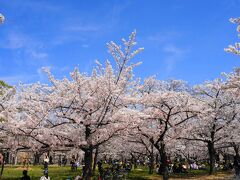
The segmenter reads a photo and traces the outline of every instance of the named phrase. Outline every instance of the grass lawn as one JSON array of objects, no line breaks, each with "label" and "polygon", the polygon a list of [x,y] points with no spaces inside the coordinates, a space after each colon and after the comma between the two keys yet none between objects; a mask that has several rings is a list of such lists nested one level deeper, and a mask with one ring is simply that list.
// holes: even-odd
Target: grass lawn
[{"label": "grass lawn", "polygon": [[[232,179],[233,176],[231,172],[219,172],[215,175],[211,176],[208,176],[206,171],[198,170],[194,170],[196,171],[189,171],[189,173],[185,174],[180,174],[172,175],[170,179],[173,180],[193,179],[202,180],[214,180],[221,179],[223,180]],[[80,169],[76,172],[72,172],[70,168],[70,166],[63,167],[55,166],[49,166],[49,175],[51,178],[51,180],[66,180],[67,178],[71,178],[71,180],[78,174],[80,174]],[[140,167],[132,171],[127,179],[132,180],[162,180],[161,176],[154,173],[153,175],[149,175],[147,169],[143,167]],[[22,174],[23,168],[20,166],[5,166],[2,179],[5,180],[15,180],[20,179],[21,176],[22,178]],[[32,180],[39,180],[43,173],[43,166],[30,166],[28,172],[28,173]],[[96,176],[93,180],[97,180]]]},{"label": "grass lawn", "polygon": [[[55,166],[49,166],[49,175],[51,179],[52,180],[66,180],[69,176],[72,180],[77,174],[81,174],[79,170],[74,172],[72,172],[70,166],[63,167]],[[21,176],[22,178],[22,174],[23,168],[20,166],[5,166],[2,179],[5,180],[15,180],[20,179]],[[31,180],[39,180],[40,178],[43,174],[43,166],[30,166],[28,170],[28,174],[31,178]]]},{"label": "grass lawn", "polygon": [[[233,178],[233,172],[224,172],[222,171],[218,172],[214,175],[209,176],[207,171],[205,170],[189,170],[188,173],[173,174],[170,176],[170,180],[187,180],[191,179],[202,180],[232,180]],[[140,180],[160,180],[162,179],[161,176],[155,173],[151,175],[149,175],[147,169],[141,168],[137,168],[139,169],[136,169],[129,174],[129,179]]]}]

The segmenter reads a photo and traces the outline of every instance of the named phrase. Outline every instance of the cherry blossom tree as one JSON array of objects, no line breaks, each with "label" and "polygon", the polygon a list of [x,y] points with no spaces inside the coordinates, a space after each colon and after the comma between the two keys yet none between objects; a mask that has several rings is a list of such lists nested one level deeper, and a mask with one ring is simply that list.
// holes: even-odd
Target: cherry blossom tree
[{"label": "cherry blossom tree", "polygon": [[89,179],[92,174],[92,155],[94,150],[114,136],[114,134],[126,128],[124,116],[131,112],[126,109],[128,103],[127,98],[132,94],[132,88],[134,85],[132,69],[138,64],[129,64],[129,61],[138,53],[143,50],[142,48],[135,50],[132,49],[136,44],[135,39],[136,33],[134,32],[130,35],[129,40],[123,39],[124,49],[121,49],[121,47],[113,42],[108,43],[108,48],[116,63],[116,69],[113,68],[109,61],[106,62],[106,66],[105,68],[97,61],[98,66],[93,71],[91,75],[87,75],[86,73],[80,73],[77,67],[71,74],[71,79],[63,78],[65,79],[59,80],[55,79],[48,69],[47,71],[52,87],[51,91],[47,97],[49,103],[51,103],[50,107],[53,120],[48,122],[49,128],[52,129],[55,135],[60,135],[67,139],[70,144],[84,151],[84,159],[85,165],[83,174],[85,179]]},{"label": "cherry blossom tree", "polygon": [[209,161],[210,169],[209,174],[211,174],[215,171],[216,153],[216,147],[223,141],[227,138],[226,134],[224,133],[226,129],[233,121],[236,117],[237,113],[235,108],[233,108],[233,97],[228,95],[225,89],[225,83],[220,79],[216,79],[216,80],[208,82],[202,85],[195,86],[196,100],[201,104],[199,107],[199,112],[198,116],[191,121],[189,121],[187,125],[193,128],[189,128],[189,132],[186,135],[188,136],[184,139],[203,142],[207,145],[209,157]]},{"label": "cherry blossom tree", "polygon": [[230,95],[232,98],[233,99],[231,108],[235,110],[231,112],[237,113],[235,115],[235,117],[231,124],[228,125],[225,129],[225,136],[227,137],[223,143],[223,147],[229,148],[227,147],[232,147],[235,153],[235,157],[240,160],[239,150],[240,146],[239,137],[240,131],[239,133],[239,128],[235,128],[240,126],[240,101],[240,87],[239,83],[240,79],[240,70],[239,68],[235,68],[233,72],[226,74],[228,73],[225,73],[223,74],[226,79],[225,90],[229,97]]},{"label": "cherry blossom tree", "polygon": [[[5,111],[8,105],[8,102],[11,100],[15,93],[15,89],[4,82],[4,81],[0,81],[0,126],[1,130],[3,129],[4,125],[6,122],[6,116]],[[6,135],[4,131],[0,131],[2,139],[1,137],[1,144],[2,142],[1,146],[4,146],[5,142],[3,141],[6,139]]]},{"label": "cherry blossom tree", "polygon": [[[14,88],[3,81],[0,81],[0,130],[1,128],[0,135],[1,139],[0,143],[0,147],[4,147],[6,143],[7,136],[6,132],[2,130],[6,121],[6,117],[4,113],[5,110],[8,102],[12,97],[15,93],[15,89]],[[0,177],[2,176],[4,168],[4,158],[1,163],[1,168]]]},{"label": "cherry blossom tree", "polygon": [[148,140],[158,151],[160,155],[161,161],[160,173],[163,174],[164,179],[168,179],[167,162],[167,148],[170,143],[174,143],[186,127],[185,124],[187,121],[196,116],[195,111],[195,102],[190,93],[186,91],[188,89],[182,81],[175,80],[168,82],[163,82],[156,80],[153,77],[146,79],[144,84],[139,88],[140,96],[139,102],[141,106],[141,110],[147,117],[140,118],[143,120],[139,122],[138,127],[139,134]]},{"label": "cherry blossom tree", "polygon": [[[237,55],[240,55],[240,43],[238,42],[236,43],[234,44],[236,45],[229,45],[228,48],[223,49],[227,52],[233,53]],[[240,33],[240,18],[230,18],[230,22],[233,23],[237,24],[237,32]],[[237,35],[240,36],[240,34]]]},{"label": "cherry blossom tree", "polygon": [[48,127],[46,122],[51,118],[49,111],[49,107],[45,98],[50,88],[45,85],[38,83],[31,85],[21,85],[15,88],[16,92],[14,96],[9,100],[3,112],[5,114],[6,120],[3,124],[3,131],[8,135],[5,140],[5,146],[13,152],[17,152],[18,150],[23,149],[31,150],[36,156],[40,156],[43,152],[48,151],[54,148],[57,148],[57,145],[61,144],[60,139],[53,135],[52,131]]},{"label": "cherry blossom tree", "polygon": [[183,139],[177,139],[179,140],[174,143],[172,143],[169,147],[170,152],[168,153],[171,153],[171,157],[179,157],[179,156],[185,159],[186,159],[189,164],[193,162],[201,161],[205,161],[207,156],[208,156],[208,152],[206,146],[203,142],[197,141],[190,141]]}]

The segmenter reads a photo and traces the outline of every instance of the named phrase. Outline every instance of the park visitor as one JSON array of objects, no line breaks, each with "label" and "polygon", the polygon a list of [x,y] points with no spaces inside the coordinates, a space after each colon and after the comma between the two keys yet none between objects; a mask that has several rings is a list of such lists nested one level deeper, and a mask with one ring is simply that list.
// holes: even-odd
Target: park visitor
[{"label": "park visitor", "polygon": [[50,180],[50,177],[48,175],[48,171],[46,170],[44,170],[44,175],[39,179],[42,180]]},{"label": "park visitor", "polygon": [[22,176],[21,180],[31,180],[30,176],[27,175],[28,170],[27,172],[27,170],[23,170],[23,178]]}]

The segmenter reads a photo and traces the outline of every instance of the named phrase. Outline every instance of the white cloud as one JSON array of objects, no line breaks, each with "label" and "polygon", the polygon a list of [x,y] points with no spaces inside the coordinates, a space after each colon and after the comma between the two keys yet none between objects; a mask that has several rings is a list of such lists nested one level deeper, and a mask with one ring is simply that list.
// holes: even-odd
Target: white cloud
[{"label": "white cloud", "polygon": [[60,6],[60,3],[53,3],[50,1],[40,1],[24,0],[24,4],[22,1],[16,0],[12,0],[10,4],[9,2],[10,1],[0,2],[3,3],[7,6],[14,8],[23,9],[27,9],[28,11],[41,12],[54,12],[59,11],[63,9],[64,8]]},{"label": "white cloud", "polygon": [[37,52],[32,50],[31,52],[30,50],[30,54],[32,58],[37,59],[46,59],[48,56],[48,54],[43,52]]},{"label": "white cloud", "polygon": [[63,33],[59,35],[54,38],[51,42],[53,46],[60,45],[72,42],[79,41],[86,41],[86,38],[79,35],[80,36],[76,36],[69,34],[65,34]]},{"label": "white cloud", "polygon": [[71,26],[67,26],[63,29],[66,31],[81,32],[88,32],[99,31],[100,29],[100,27],[99,26],[89,25],[69,25]]},{"label": "white cloud", "polygon": [[82,44],[82,46],[80,47],[87,48],[90,46],[88,44]]},{"label": "white cloud", "polygon": [[176,67],[177,64],[181,61],[182,61],[188,51],[189,51],[188,48],[181,48],[177,46],[176,45],[176,41],[183,36],[179,32],[173,31],[166,31],[168,32],[162,31],[162,32],[158,32],[154,34],[149,35],[142,39],[145,42],[143,43],[148,43],[148,45],[152,47],[156,52],[162,54],[158,56],[163,56],[162,60],[165,66],[165,73],[167,76],[171,74]]},{"label": "white cloud", "polygon": [[186,51],[186,50],[179,48],[171,44],[170,45],[166,45],[163,49],[164,52],[167,53],[171,54],[175,56],[179,56],[183,55]]},{"label": "white cloud", "polygon": [[161,32],[158,32],[154,34],[148,35],[145,39],[151,43],[156,45],[159,46],[164,45],[162,44],[166,43],[173,41],[176,38],[180,37],[181,35],[180,33],[172,31],[164,32],[165,31]]},{"label": "white cloud", "polygon": [[46,60],[48,58],[48,54],[45,52],[44,51],[44,46],[42,42],[35,39],[23,33],[17,32],[8,32],[5,37],[2,40],[0,43],[0,47],[5,49],[16,50],[24,52],[29,58],[30,59]]},{"label": "white cloud", "polygon": [[178,63],[183,60],[183,59],[185,55],[188,51],[188,49],[184,49],[177,47],[176,46],[172,44],[169,44],[165,46],[164,45],[163,49],[162,49],[165,54],[164,62],[166,66],[166,72],[169,74],[173,71],[177,64]]},{"label": "white cloud", "polygon": [[18,49],[24,47],[28,40],[24,35],[15,33],[16,32],[12,32],[8,34],[7,33],[7,37],[2,39],[0,46],[1,47],[7,49]]}]

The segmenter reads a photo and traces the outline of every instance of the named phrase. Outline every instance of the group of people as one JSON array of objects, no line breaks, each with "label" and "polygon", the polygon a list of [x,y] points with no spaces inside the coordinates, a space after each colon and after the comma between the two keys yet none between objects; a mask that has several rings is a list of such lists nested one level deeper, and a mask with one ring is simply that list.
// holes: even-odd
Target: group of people
[{"label": "group of people", "polygon": [[124,162],[114,161],[108,164],[108,165],[109,166],[104,169],[102,165],[103,165],[103,163],[100,159],[97,164],[99,173],[99,180],[108,179],[112,177],[116,179],[119,179],[117,178],[125,176],[131,171],[132,167],[132,164],[129,162]]},{"label": "group of people", "polygon": [[60,166],[64,165],[62,166],[66,166],[67,162],[67,159],[65,155],[63,158],[59,157],[58,165]]},{"label": "group of people", "polygon": [[[22,176],[21,180],[31,180],[30,176],[28,175],[28,171],[27,170],[23,170],[23,178]],[[44,169],[44,175],[39,179],[42,180],[50,180],[50,177],[48,175],[48,171],[45,171]]]},{"label": "group of people", "polygon": [[[39,179],[42,180],[50,180],[50,178],[48,174],[48,165],[50,160],[49,159],[48,155],[46,154],[44,157],[44,161],[43,159],[44,163],[44,165],[43,176]],[[22,176],[21,180],[30,180],[30,175],[29,177],[28,172],[27,170],[23,170],[23,178]]]},{"label": "group of people", "polygon": [[[46,153],[44,156],[43,162],[44,168],[43,173],[44,175],[39,179],[42,180],[50,180],[50,178],[48,174],[48,166],[50,163],[50,159],[48,155]],[[72,171],[76,171],[78,166],[79,166],[79,162],[76,161],[78,160],[74,157],[76,156],[72,156],[72,158],[70,162],[71,165],[71,169]],[[23,170],[23,178],[22,176],[21,180],[30,180],[30,176],[27,174],[28,172],[27,170]],[[76,176],[74,180],[80,180],[83,178],[80,176]],[[63,159],[63,163],[66,163],[67,160],[65,156]]]},{"label": "group of people", "polygon": [[[122,177],[126,175],[130,172],[132,168],[132,165],[130,161],[123,162],[115,160],[116,161],[111,161],[105,169],[103,166],[103,161],[99,160],[97,164],[98,169],[99,173],[99,178],[97,178],[101,180],[106,179],[112,178],[110,177],[117,178]],[[206,169],[206,165],[197,163],[196,162],[188,163],[184,162],[186,161],[176,161],[173,163],[169,162],[168,165],[168,169],[170,173],[187,173],[188,169],[195,170],[202,169]],[[225,164],[217,164],[216,163],[215,168],[226,170],[235,169],[235,173],[237,178],[240,178],[240,158],[235,157],[233,163]],[[48,167],[49,159],[47,155],[45,155],[44,160],[44,172],[43,170],[44,175],[39,179],[41,180],[50,180],[50,178],[48,174]],[[73,155],[70,163],[71,165],[71,169],[73,170],[77,170],[77,163],[76,159]],[[23,170],[23,176],[20,180],[31,180],[27,170]],[[74,180],[83,180],[82,176],[76,176]],[[159,172],[160,164],[156,165],[156,172],[159,173]]]},{"label": "group of people", "polygon": [[[167,167],[168,173],[188,173],[188,170],[206,170],[207,168],[207,162],[201,162],[193,161],[189,162],[185,159],[183,159],[179,158],[181,159],[176,159],[172,162],[171,160],[167,160]],[[235,166],[231,165],[220,164],[222,165],[216,163],[215,166],[216,169],[219,170],[229,170],[233,168]],[[161,170],[161,164],[156,164],[156,173],[161,174],[160,172]],[[239,167],[239,172],[240,170],[240,165]],[[230,168],[228,167],[232,167],[232,168]]]}]

